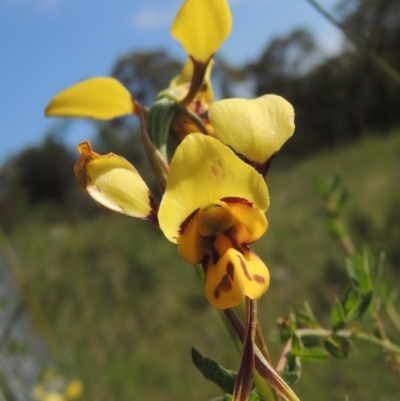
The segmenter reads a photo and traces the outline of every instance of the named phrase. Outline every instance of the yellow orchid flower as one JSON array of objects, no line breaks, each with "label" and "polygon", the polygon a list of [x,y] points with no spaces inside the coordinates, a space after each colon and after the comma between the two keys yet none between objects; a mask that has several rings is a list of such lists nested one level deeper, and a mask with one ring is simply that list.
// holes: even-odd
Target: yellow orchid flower
[{"label": "yellow orchid flower", "polygon": [[169,240],[178,244],[178,252],[183,259],[189,263],[202,263],[205,270],[205,290],[207,298],[213,306],[223,309],[240,304],[246,296],[252,299],[258,299],[267,290],[269,283],[269,272],[262,260],[250,250],[249,245],[257,240],[265,232],[268,224],[264,213],[269,206],[268,190],[262,176],[241,160],[227,147],[214,138],[200,134],[191,134],[186,137],[178,147],[171,162],[165,193],[161,202],[158,215],[160,227]]},{"label": "yellow orchid flower", "polygon": [[215,137],[225,144],[231,147],[234,151],[242,156],[261,173],[265,173],[271,158],[292,135],[294,131],[294,110],[290,103],[278,95],[265,95],[251,100],[236,98],[217,101],[210,106],[208,115],[214,130]]},{"label": "yellow orchid flower", "polygon": [[46,108],[45,113],[46,116],[53,116],[83,118],[110,119],[130,114],[135,113],[135,108],[134,101],[130,93],[120,82],[113,78],[107,77],[95,77],[76,84],[62,91],[52,99]]},{"label": "yellow orchid flower", "polygon": [[102,156],[93,151],[89,142],[83,142],[77,147],[82,156],[75,166],[76,176],[81,187],[99,204],[114,211],[133,217],[144,219],[161,228],[167,238],[178,245],[178,252],[183,259],[192,264],[201,262],[205,270],[205,292],[211,304],[221,309],[231,307],[241,303],[245,296],[256,300],[267,290],[269,283],[269,272],[262,260],[250,250],[249,245],[256,241],[267,229],[268,224],[264,213],[269,206],[268,190],[262,176],[236,156],[233,151],[214,138],[196,133],[187,136],[178,147],[172,159],[165,192],[157,215],[157,205],[148,188],[134,167],[123,158],[112,153]]},{"label": "yellow orchid flower", "polygon": [[112,153],[102,156],[93,151],[89,141],[84,141],[76,147],[81,154],[81,156],[75,166],[75,173],[79,184],[84,192],[88,193],[98,204],[114,211],[133,217],[150,221],[154,225],[158,226],[157,217],[157,210],[158,206],[149,189],[138,172],[127,160],[122,157]]},{"label": "yellow orchid flower", "polygon": [[197,62],[206,64],[219,48],[231,32],[232,23],[232,19],[229,6],[226,0],[186,0],[180,8],[171,28],[171,35],[180,42],[187,54]]}]

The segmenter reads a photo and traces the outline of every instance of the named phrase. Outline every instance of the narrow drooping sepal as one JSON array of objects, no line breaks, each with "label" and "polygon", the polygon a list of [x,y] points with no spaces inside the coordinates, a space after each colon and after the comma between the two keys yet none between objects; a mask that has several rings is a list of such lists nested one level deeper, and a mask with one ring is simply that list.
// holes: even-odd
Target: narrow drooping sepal
[{"label": "narrow drooping sepal", "polygon": [[46,107],[45,116],[51,116],[102,119],[106,120],[134,113],[135,109],[134,102],[130,93],[120,82],[113,78],[109,77],[95,77],[76,84],[64,90],[55,96]]},{"label": "narrow drooping sepal", "polygon": [[221,100],[212,104],[209,110],[209,117],[214,129],[216,137],[223,143],[229,146],[246,159],[255,167],[259,166],[261,171],[263,165],[267,163],[270,159],[292,135],[294,131],[294,110],[290,103],[281,97],[276,95],[265,95],[255,99],[250,100],[237,98]]},{"label": "narrow drooping sepal", "polygon": [[236,378],[232,400],[233,401],[248,401],[252,387],[255,368],[255,356],[254,352],[255,342],[255,335],[257,324],[257,302],[249,298],[245,298],[245,323],[241,361],[239,370]]},{"label": "narrow drooping sepal", "polygon": [[218,49],[229,35],[231,31],[232,23],[232,19],[229,6],[226,0],[186,0],[179,10],[171,28],[171,35],[180,42],[188,55],[194,58],[197,62],[207,63],[212,56]]},{"label": "narrow drooping sepal", "polygon": [[100,205],[111,210],[133,217],[147,220],[158,226],[157,215],[157,210],[158,206],[149,189],[138,172],[127,160],[120,156],[110,153],[106,155],[99,155],[93,151],[90,142],[86,141],[78,145],[78,151],[82,154],[75,166],[75,173],[78,181],[83,191],[87,193]]}]

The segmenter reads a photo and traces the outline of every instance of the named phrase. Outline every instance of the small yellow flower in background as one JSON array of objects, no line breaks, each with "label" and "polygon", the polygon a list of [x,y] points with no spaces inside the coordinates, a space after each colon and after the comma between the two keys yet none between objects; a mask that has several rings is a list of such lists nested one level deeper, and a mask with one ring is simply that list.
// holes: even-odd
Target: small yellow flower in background
[{"label": "small yellow flower in background", "polygon": [[265,171],[271,158],[293,134],[295,126],[294,123],[294,110],[291,104],[281,97],[276,95],[265,95],[255,99],[250,100],[237,98],[231,99],[225,99],[214,103],[210,106],[209,113],[209,117],[214,130],[215,137],[225,144],[229,146],[242,156],[261,173],[265,173]]},{"label": "small yellow flower in background", "polygon": [[67,385],[64,391],[64,394],[67,400],[71,400],[80,397],[83,393],[84,388],[83,383],[81,380],[76,379],[71,381],[67,384]]},{"label": "small yellow flower in background", "polygon": [[227,147],[214,138],[198,134],[191,134],[184,139],[173,156],[168,177],[166,191],[161,202],[158,216],[160,227],[169,240],[178,244],[178,251],[181,257],[189,263],[202,263],[205,270],[205,289],[207,298],[212,305],[221,309],[232,307],[241,303],[245,296],[254,299],[259,299],[269,286],[269,273],[264,263],[247,246],[256,241],[267,229],[267,221],[264,214],[269,205],[269,199],[267,187],[261,175],[241,160]]},{"label": "small yellow flower in background", "polygon": [[84,389],[83,382],[78,379],[71,380],[70,382],[66,382],[66,378],[51,371],[48,371],[42,379],[40,383],[35,386],[32,390],[32,394],[34,398],[38,401],[64,401],[73,400],[78,398],[82,396]]}]

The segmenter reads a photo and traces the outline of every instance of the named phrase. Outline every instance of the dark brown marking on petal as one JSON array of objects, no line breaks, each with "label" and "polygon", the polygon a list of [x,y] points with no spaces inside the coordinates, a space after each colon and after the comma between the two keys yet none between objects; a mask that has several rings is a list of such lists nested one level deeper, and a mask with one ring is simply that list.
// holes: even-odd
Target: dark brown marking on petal
[{"label": "dark brown marking on petal", "polygon": [[258,282],[256,283],[264,284],[265,282],[265,278],[262,276],[255,274],[253,276],[254,281]]},{"label": "dark brown marking on petal", "polygon": [[215,240],[215,236],[206,237],[209,242],[208,250],[210,248],[212,260],[214,264],[218,264],[217,263],[221,256],[218,251],[216,247],[214,242]]},{"label": "dark brown marking on petal", "polygon": [[225,198],[221,198],[220,200],[225,202],[229,204],[230,203],[237,203],[249,206],[251,207],[252,206],[252,202],[251,202],[246,199],[238,197],[223,197]]},{"label": "dark brown marking on petal", "polygon": [[226,272],[228,276],[229,276],[232,281],[233,281],[234,277],[234,266],[232,262],[228,262],[227,266],[226,267]]},{"label": "dark brown marking on petal", "polygon": [[179,235],[183,234],[186,228],[190,221],[195,215],[199,209],[197,209],[194,211],[184,220],[179,229]]},{"label": "dark brown marking on petal", "polygon": [[145,217],[145,220],[149,221],[152,225],[158,228],[159,228],[158,215],[159,204],[158,203],[149,191],[148,190],[149,201],[151,209],[149,214]]},{"label": "dark brown marking on petal", "polygon": [[237,255],[238,258],[240,262],[240,264],[244,273],[247,279],[251,280],[251,277],[247,269],[247,267],[245,263],[245,262],[240,255]]},{"label": "dark brown marking on petal", "polygon": [[227,292],[231,290],[232,289],[232,285],[229,277],[226,273],[222,278],[220,282],[214,291],[214,297],[218,299],[220,295],[220,292]]}]

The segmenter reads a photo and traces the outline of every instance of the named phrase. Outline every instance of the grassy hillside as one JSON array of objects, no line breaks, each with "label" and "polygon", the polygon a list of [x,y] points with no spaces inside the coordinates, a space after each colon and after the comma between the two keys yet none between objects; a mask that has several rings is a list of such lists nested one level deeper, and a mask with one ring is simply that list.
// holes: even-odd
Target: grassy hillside
[{"label": "grassy hillside", "polygon": [[[204,380],[189,361],[191,346],[232,368],[238,367],[238,358],[215,312],[207,303],[192,268],[178,258],[174,245],[167,242],[160,233],[145,223],[104,211],[96,218],[69,224],[53,224],[51,206],[35,210],[12,234],[10,239],[21,255],[29,293],[37,299],[45,315],[62,362],[73,367],[85,381],[88,400],[105,401],[141,399],[146,400],[207,400],[221,394],[216,386]],[[345,252],[324,230],[324,208],[313,187],[313,179],[321,175],[340,174],[351,195],[346,214],[348,221],[360,243],[372,238],[372,248],[394,249],[391,222],[400,198],[398,165],[400,161],[400,135],[395,133],[384,138],[372,137],[348,147],[318,154],[307,160],[288,166],[278,157],[267,176],[272,205],[267,214],[270,224],[267,234],[254,247],[270,268],[272,279],[270,289],[260,303],[259,312],[273,356],[277,357],[282,348],[273,335],[277,317],[283,317],[291,309],[299,309],[306,298],[323,321],[335,294],[343,290]],[[372,347],[365,348],[360,345],[346,361],[332,360],[319,364],[306,364],[301,381],[294,386],[302,400],[344,400],[347,393],[350,400],[395,400],[400,388],[396,377],[388,373],[379,350]],[[399,282],[398,266],[388,265],[387,274]],[[43,322],[34,309],[33,314],[40,329],[44,329]]]}]

